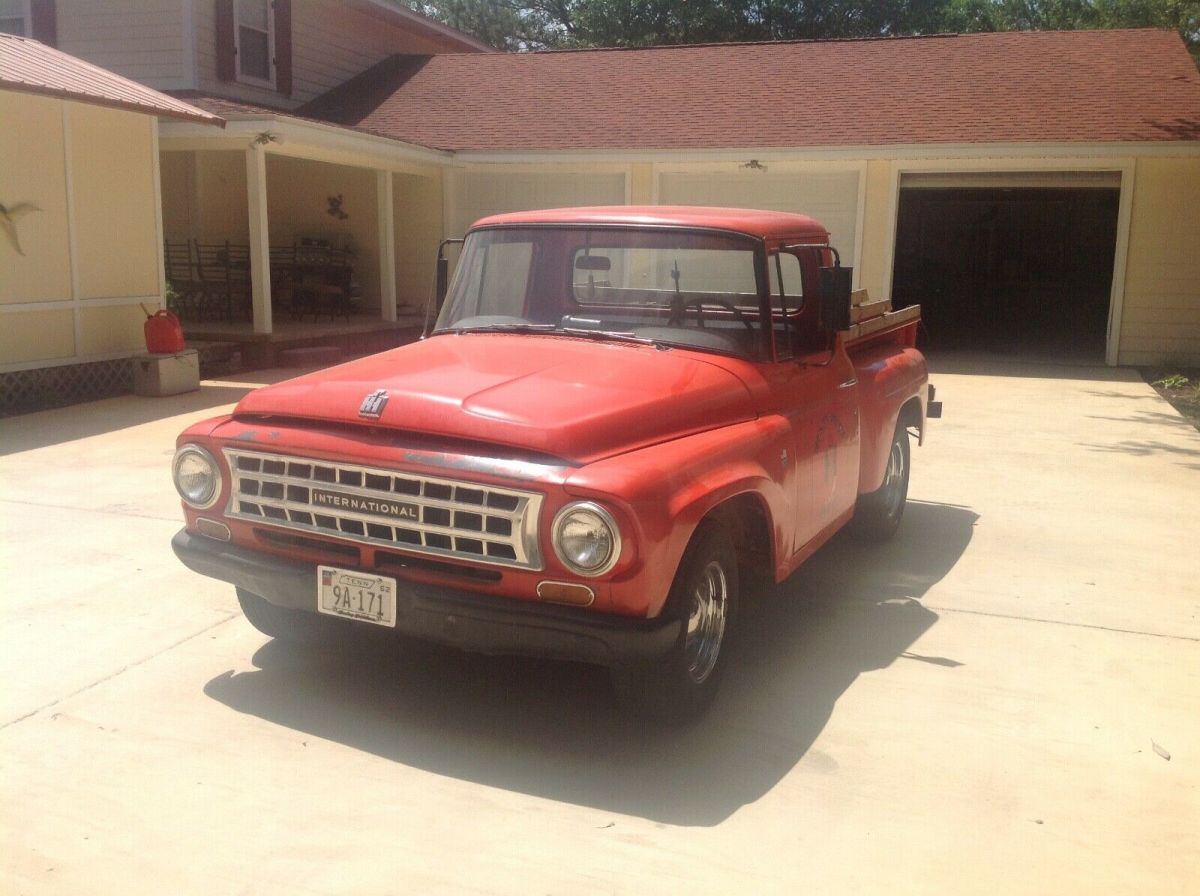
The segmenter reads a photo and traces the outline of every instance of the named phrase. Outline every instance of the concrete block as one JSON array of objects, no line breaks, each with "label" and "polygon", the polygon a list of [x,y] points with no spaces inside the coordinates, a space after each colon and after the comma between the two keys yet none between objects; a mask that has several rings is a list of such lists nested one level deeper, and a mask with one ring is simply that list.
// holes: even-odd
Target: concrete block
[{"label": "concrete block", "polygon": [[196,391],[200,389],[199,358],[196,349],[186,349],[178,354],[151,354],[145,353],[134,356],[131,361],[135,394],[143,396],[164,396]]}]

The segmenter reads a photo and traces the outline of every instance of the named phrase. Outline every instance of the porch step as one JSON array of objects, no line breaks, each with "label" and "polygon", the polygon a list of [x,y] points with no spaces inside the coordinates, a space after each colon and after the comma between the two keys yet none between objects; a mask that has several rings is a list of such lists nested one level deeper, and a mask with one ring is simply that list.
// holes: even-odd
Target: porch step
[{"label": "porch step", "polygon": [[327,366],[339,363],[342,359],[342,349],[338,346],[308,346],[285,349],[278,352],[276,358],[276,364],[280,367],[314,367]]},{"label": "porch step", "polygon": [[242,358],[238,342],[221,342],[199,341],[188,339],[185,343],[187,347],[198,351],[200,377],[205,379],[228,375],[240,372],[242,368]]}]

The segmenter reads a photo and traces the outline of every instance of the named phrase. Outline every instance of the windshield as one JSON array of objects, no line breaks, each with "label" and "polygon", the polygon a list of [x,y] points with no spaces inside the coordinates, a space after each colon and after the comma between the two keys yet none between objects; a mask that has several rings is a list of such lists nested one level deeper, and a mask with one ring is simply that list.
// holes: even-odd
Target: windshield
[{"label": "windshield", "polygon": [[758,358],[765,357],[757,243],[749,238],[708,232],[653,229],[544,227],[486,229],[469,234],[434,332],[458,332],[506,330],[643,341]]}]

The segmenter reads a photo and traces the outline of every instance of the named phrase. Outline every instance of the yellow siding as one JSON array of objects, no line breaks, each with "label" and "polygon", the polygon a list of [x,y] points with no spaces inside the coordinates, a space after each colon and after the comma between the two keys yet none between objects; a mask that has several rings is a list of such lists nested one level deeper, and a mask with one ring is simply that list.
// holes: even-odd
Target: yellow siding
[{"label": "yellow siding", "polygon": [[193,202],[195,194],[194,172],[195,166],[195,154],[190,152],[161,152],[160,157],[160,174],[162,185],[162,198],[164,238],[172,240],[183,240],[192,237]]},{"label": "yellow siding", "polygon": [[158,264],[159,252],[156,220],[153,147],[154,117],[68,102],[73,199],[80,299],[159,295]]},{"label": "yellow siding", "polygon": [[858,280],[860,288],[866,288],[872,297],[883,298],[893,262],[888,250],[888,239],[894,216],[892,188],[891,167],[889,161],[869,161],[865,184],[864,219],[862,227],[862,247]]},{"label": "yellow siding", "polygon": [[127,306],[83,308],[81,312],[82,336],[81,355],[98,355],[145,351],[143,324],[146,316],[137,305]]},{"label": "yellow siding", "polygon": [[[268,154],[266,165],[267,174],[268,217],[271,245],[290,245],[306,237],[326,239],[335,247],[353,246],[355,253],[354,268],[363,292],[364,306],[378,308],[380,304],[378,233],[376,202],[376,177],[374,171]],[[342,220],[328,214],[329,198],[338,195],[343,197],[342,210],[348,216]]]},{"label": "yellow siding", "polygon": [[14,364],[71,357],[75,353],[73,319],[73,312],[69,309],[6,313],[0,320],[0,363]]},{"label": "yellow siding", "polygon": [[228,241],[249,244],[246,162],[245,153],[232,151],[202,151],[197,153],[194,186],[195,194],[189,199],[196,207],[197,232],[195,237],[203,242],[221,242]]},{"label": "yellow siding", "polygon": [[[23,255],[4,237],[0,235],[0,304],[28,303],[71,299],[71,283],[61,101],[0,90],[0,166],[0,203],[10,206],[30,202],[40,209],[21,215],[15,226]],[[6,349],[0,356],[0,363],[13,360]]]},{"label": "yellow siding", "polygon": [[694,205],[764,209],[810,215],[829,229],[831,244],[837,248],[846,264],[852,264],[857,226],[859,175],[858,167],[795,164],[772,162],[759,169],[745,168],[735,163],[705,170],[705,166],[676,166],[677,170],[662,172],[659,177],[659,201],[665,205]]},{"label": "yellow siding", "polygon": [[452,220],[448,222],[453,236],[461,236],[468,226],[481,217],[499,213],[547,208],[598,205],[625,205],[625,166],[599,165],[578,165],[566,166],[544,165],[533,168],[517,166],[494,165],[478,167],[454,174],[456,181],[454,190],[455,206]]},{"label": "yellow siding", "polygon": [[395,252],[397,291],[397,304],[424,309],[432,286],[437,248],[443,233],[442,179],[440,173],[435,177],[395,174],[393,180],[393,200],[395,224]]},{"label": "yellow siding", "polygon": [[630,166],[630,203],[634,205],[648,205],[654,203],[654,181],[655,177],[653,165],[648,163],[635,163]]},{"label": "yellow siding", "polygon": [[1131,215],[1119,360],[1123,364],[1200,364],[1200,169],[1200,158],[1174,159],[1139,159]]}]

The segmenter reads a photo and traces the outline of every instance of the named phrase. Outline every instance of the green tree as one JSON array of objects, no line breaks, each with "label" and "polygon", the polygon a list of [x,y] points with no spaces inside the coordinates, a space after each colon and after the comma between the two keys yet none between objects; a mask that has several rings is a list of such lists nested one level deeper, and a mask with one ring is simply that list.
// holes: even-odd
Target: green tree
[{"label": "green tree", "polygon": [[1200,0],[534,0],[530,3],[519,0],[403,0],[413,8],[471,34],[500,49],[513,50],[607,46],[626,47],[712,42],[892,36],[949,32],[1148,27],[1176,29],[1195,56],[1200,59]]}]

